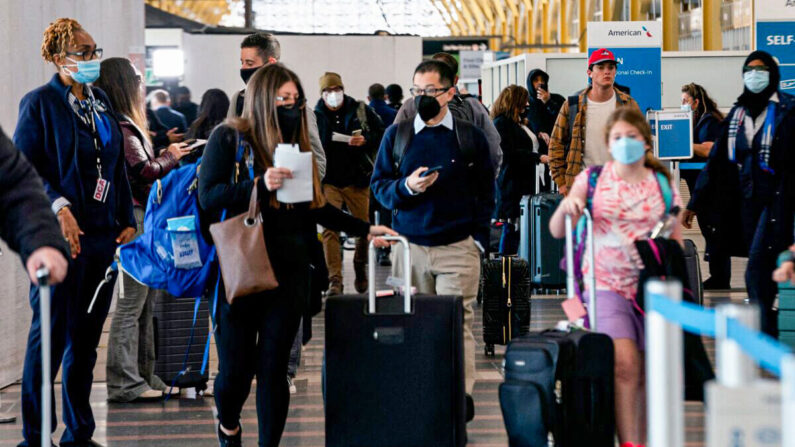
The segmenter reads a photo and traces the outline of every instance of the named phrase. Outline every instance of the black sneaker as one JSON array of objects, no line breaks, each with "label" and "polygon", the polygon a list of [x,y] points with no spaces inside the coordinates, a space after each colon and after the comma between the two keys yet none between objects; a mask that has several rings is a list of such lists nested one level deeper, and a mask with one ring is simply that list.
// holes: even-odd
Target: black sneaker
[{"label": "black sneaker", "polygon": [[219,442],[219,447],[242,447],[242,426],[238,431],[238,433],[232,436],[227,435],[221,430],[219,422],[217,429],[217,431]]},{"label": "black sneaker", "polygon": [[471,422],[474,418],[474,402],[472,396],[468,394],[467,393],[465,397],[466,399],[466,422]]}]

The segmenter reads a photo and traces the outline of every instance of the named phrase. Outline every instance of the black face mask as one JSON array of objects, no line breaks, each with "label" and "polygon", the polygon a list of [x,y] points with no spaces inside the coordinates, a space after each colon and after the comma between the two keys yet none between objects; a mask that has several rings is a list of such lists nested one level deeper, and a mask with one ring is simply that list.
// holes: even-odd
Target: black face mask
[{"label": "black face mask", "polygon": [[241,68],[240,71],[240,75],[243,82],[247,84],[252,75],[261,67],[255,67],[251,68]]},{"label": "black face mask", "polygon": [[277,116],[279,127],[282,133],[283,142],[288,143],[293,143],[298,141],[297,132],[300,126],[301,110],[297,105],[289,106],[277,106]]},{"label": "black face mask", "polygon": [[414,98],[414,101],[421,119],[426,122],[438,115],[441,111],[441,106],[434,96],[421,95]]}]

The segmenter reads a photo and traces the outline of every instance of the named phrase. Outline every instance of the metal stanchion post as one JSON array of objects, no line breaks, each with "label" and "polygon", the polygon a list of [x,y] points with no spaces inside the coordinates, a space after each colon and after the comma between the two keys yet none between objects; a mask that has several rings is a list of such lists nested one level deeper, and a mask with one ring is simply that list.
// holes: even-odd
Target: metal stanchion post
[{"label": "metal stanchion post", "polygon": [[50,331],[51,319],[50,315],[51,303],[51,290],[49,284],[49,271],[45,268],[41,268],[36,273],[39,284],[40,320],[40,330],[42,361],[42,382],[41,386],[42,412],[41,435],[41,446],[51,446],[52,387],[51,380],[51,336]]},{"label": "metal stanchion post", "polygon": [[795,354],[790,354],[783,358],[781,367],[782,377],[781,376],[782,396],[782,447],[795,447],[795,424],[792,423],[795,421]]},{"label": "metal stanchion post", "polygon": [[758,370],[755,361],[744,352],[738,343],[728,338],[727,333],[727,318],[734,318],[747,327],[755,330],[759,329],[759,309],[755,306],[731,304],[717,306],[715,323],[716,327],[716,351],[717,381],[721,384],[728,387],[739,387],[749,384],[758,378]]},{"label": "metal stanchion post", "polygon": [[[683,340],[682,329],[675,323],[668,322],[659,312],[649,311],[646,318],[646,359],[648,410],[647,414],[648,432],[648,446],[653,447],[684,447],[683,361]],[[653,295],[663,295],[676,302],[681,302],[682,287],[680,282],[675,280],[652,280],[647,282],[645,291],[647,299]]]}]

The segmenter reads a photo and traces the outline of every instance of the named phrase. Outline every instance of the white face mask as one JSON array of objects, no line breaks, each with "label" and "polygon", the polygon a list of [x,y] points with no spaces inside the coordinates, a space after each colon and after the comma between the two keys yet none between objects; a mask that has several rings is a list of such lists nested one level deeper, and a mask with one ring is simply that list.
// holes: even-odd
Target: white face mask
[{"label": "white face mask", "polygon": [[322,98],[330,108],[337,108],[343,103],[344,95],[342,91],[337,91],[333,92],[322,92]]}]

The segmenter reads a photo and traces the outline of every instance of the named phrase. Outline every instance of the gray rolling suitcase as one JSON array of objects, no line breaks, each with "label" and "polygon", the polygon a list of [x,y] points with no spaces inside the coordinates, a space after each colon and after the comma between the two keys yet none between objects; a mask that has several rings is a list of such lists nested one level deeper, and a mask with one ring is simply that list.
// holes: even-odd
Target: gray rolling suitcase
[{"label": "gray rolling suitcase", "polygon": [[[529,255],[529,260],[531,271],[531,282],[535,287],[547,289],[560,289],[564,287],[566,282],[565,272],[560,268],[560,262],[564,254],[564,241],[553,238],[549,230],[549,223],[553,214],[564,196],[556,193],[543,193],[521,199],[523,205],[527,199],[526,207],[521,208],[520,229],[527,229],[528,236],[525,240],[529,246],[520,245],[520,251],[523,247]],[[521,223],[523,219],[527,223]]]},{"label": "gray rolling suitcase", "polygon": [[[463,350],[463,306],[461,297],[446,296],[410,295],[410,274],[405,280],[405,295],[375,299],[375,247],[371,244],[369,252],[370,295],[343,295],[329,297],[326,303],[325,372],[325,417],[326,447],[383,447],[438,446],[463,447],[466,441],[465,424],[466,413]],[[410,272],[410,257],[408,241],[401,237],[389,238],[403,243],[405,272]]]}]

